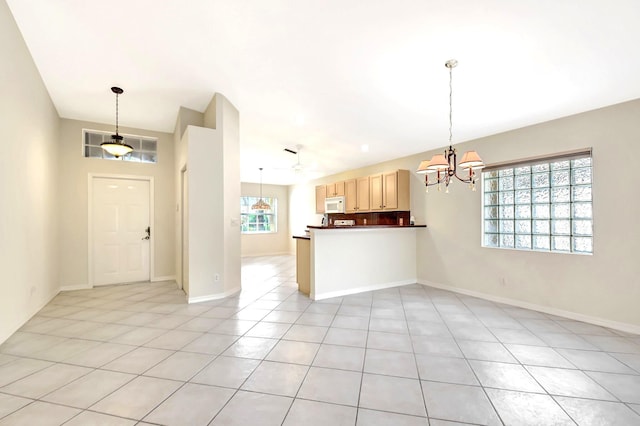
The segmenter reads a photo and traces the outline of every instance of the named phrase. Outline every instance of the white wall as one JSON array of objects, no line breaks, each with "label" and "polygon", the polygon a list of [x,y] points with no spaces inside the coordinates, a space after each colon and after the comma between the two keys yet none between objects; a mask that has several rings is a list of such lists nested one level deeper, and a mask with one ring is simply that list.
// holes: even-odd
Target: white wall
[{"label": "white wall", "polygon": [[[640,296],[640,264],[637,260],[638,213],[640,209],[640,198],[636,197],[638,181],[635,168],[623,166],[625,159],[640,156],[640,99],[629,102],[456,145],[459,152],[475,148],[488,164],[588,147],[593,147],[594,181],[593,185],[594,233],[594,252],[592,256],[481,248],[481,191],[472,192],[463,184],[453,183],[449,194],[439,193],[432,188],[427,195],[422,184],[423,177],[411,173],[412,212],[418,224],[427,223],[426,232],[419,233],[416,252],[419,280],[457,290],[554,312],[623,329],[640,331],[640,309],[636,306]],[[328,177],[290,189],[291,233],[300,232],[306,224],[318,220],[314,212],[314,185],[397,168],[416,169],[420,161],[443,151],[440,149]]]},{"label": "white wall", "polygon": [[[241,193],[240,172],[240,158],[239,111],[222,95],[216,94],[214,98],[216,107],[216,126],[222,130],[222,147],[224,179],[222,183],[224,190],[224,207],[223,224],[224,246],[224,272],[223,281],[225,294],[230,294],[241,287],[241,250],[240,227],[240,197]],[[207,115],[205,111],[205,126],[207,126]]]},{"label": "white wall", "polygon": [[[216,94],[204,114],[204,127],[189,125],[176,146],[176,158],[174,175],[179,176],[180,171],[186,165],[189,185],[188,190],[189,207],[188,212],[188,260],[189,274],[188,301],[194,302],[220,298],[240,290],[240,238],[239,215],[240,206],[239,115],[236,109],[222,95]],[[174,196],[177,203],[180,199],[180,192],[179,187]],[[176,130],[180,131],[180,126],[176,125]]]},{"label": "white wall", "polygon": [[155,204],[153,233],[155,265],[151,275],[152,279],[174,279],[175,275],[175,227],[173,213],[175,209],[173,188],[175,188],[173,134],[121,127],[119,133],[158,137],[158,162],[155,164],[114,161],[83,157],[82,129],[106,131],[114,131],[114,125],[63,119],[60,126],[60,166],[59,177],[60,189],[59,193],[60,207],[60,282],[63,287],[72,287],[85,286],[89,284],[88,267],[88,178],[89,173],[149,176],[154,178],[154,200]]},{"label": "white wall", "polygon": [[[174,219],[175,235],[175,249],[176,256],[174,261],[176,274],[176,280],[180,288],[187,287],[182,281],[183,277],[182,264],[182,250],[183,244],[182,237],[182,214],[180,210],[182,189],[182,178],[181,173],[187,166],[187,142],[184,134],[189,125],[203,127],[204,125],[204,114],[196,111],[181,107],[179,110],[173,135],[174,151],[174,163],[175,201],[175,215]],[[188,277],[188,270],[186,274]]]},{"label": "white wall", "polygon": [[222,200],[224,189],[222,185],[221,142],[215,129],[209,129],[201,127],[189,126],[185,133],[187,151],[188,195],[189,203],[188,216],[189,244],[188,253],[189,281],[188,296],[189,300],[205,299],[209,296],[224,293],[224,288],[222,279],[224,268],[223,235],[224,217]]},{"label": "white wall", "polygon": [[5,1],[0,1],[0,95],[0,119],[2,124],[3,150],[0,161],[0,269],[3,275],[0,281],[0,344],[4,341],[58,292],[58,194],[57,190],[58,160],[58,132],[59,118],[40,76]]},{"label": "white wall", "polygon": [[481,192],[469,193],[459,184],[453,194],[431,193],[424,200],[429,225],[425,251],[421,253],[418,276],[424,280],[447,285],[466,291],[482,293],[557,310],[571,312],[622,328],[631,323],[640,332],[640,310],[637,303],[640,298],[640,264],[637,260],[638,213],[640,209],[640,199],[636,196],[638,181],[634,168],[624,166],[625,159],[638,157],[640,153],[640,99],[617,105],[481,139],[459,146],[460,152],[473,147],[490,163],[593,146],[593,174],[594,252],[592,256],[480,248]]},{"label": "white wall", "polygon": [[366,228],[349,229],[311,229],[310,252],[310,297],[316,300],[415,283],[417,278],[416,273],[416,243],[417,233],[424,228]]},{"label": "white wall", "polygon": [[[292,237],[289,233],[289,216],[288,195],[289,187],[278,185],[269,185],[265,184],[263,187],[263,197],[271,197],[277,199],[277,232],[265,234],[241,234],[241,256],[258,256],[288,254],[292,254],[296,251],[291,251],[291,245]],[[241,195],[259,197],[260,195],[260,184],[252,183],[241,183]]]}]

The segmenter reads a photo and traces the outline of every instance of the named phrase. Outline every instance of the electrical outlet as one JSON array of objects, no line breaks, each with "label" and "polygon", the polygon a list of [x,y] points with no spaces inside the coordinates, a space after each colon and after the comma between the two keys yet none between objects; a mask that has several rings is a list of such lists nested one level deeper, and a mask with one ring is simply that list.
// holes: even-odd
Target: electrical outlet
[{"label": "electrical outlet", "polygon": [[217,272],[214,277],[215,282],[216,281],[219,281],[220,280],[220,276]]}]

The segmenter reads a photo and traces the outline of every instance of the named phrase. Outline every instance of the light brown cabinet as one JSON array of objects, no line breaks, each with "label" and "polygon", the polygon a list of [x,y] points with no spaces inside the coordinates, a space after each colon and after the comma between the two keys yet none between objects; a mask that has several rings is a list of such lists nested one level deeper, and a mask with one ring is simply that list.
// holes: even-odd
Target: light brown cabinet
[{"label": "light brown cabinet", "polygon": [[310,239],[296,238],[296,280],[298,284],[298,290],[308,296],[310,292]]},{"label": "light brown cabinet", "polygon": [[340,181],[342,182],[338,182],[326,185],[326,197],[346,196],[345,195],[345,181]]},{"label": "light brown cabinet", "polygon": [[370,191],[369,186],[369,176],[355,179],[356,178],[344,181],[345,187],[345,213],[353,213],[368,212],[370,207],[369,194]]},{"label": "light brown cabinet", "polygon": [[345,213],[354,213],[397,210],[410,211],[410,195],[409,170],[397,170],[397,171],[356,178],[325,185],[316,186],[316,213],[324,213],[324,202],[327,197],[345,196]]},{"label": "light brown cabinet", "polygon": [[384,206],[383,201],[383,175],[381,174],[370,176],[370,211],[379,211],[383,210]]},{"label": "light brown cabinet", "polygon": [[325,211],[326,185],[320,185],[315,187],[316,207],[316,213],[319,214],[323,214]]},{"label": "light brown cabinet", "polygon": [[370,211],[396,210],[406,211],[410,210],[410,198],[409,175],[408,170],[399,170],[397,171],[374,175],[369,177],[370,185]]},{"label": "light brown cabinet", "polygon": [[370,191],[369,182],[370,178],[368,177],[362,177],[357,179],[357,200],[358,198],[357,206],[358,212],[365,212],[370,210]]},{"label": "light brown cabinet", "polygon": [[369,201],[369,176],[365,176],[357,179],[350,179],[344,182],[345,204],[345,213],[361,213],[368,212],[370,204]]},{"label": "light brown cabinet", "polygon": [[357,179],[350,179],[345,181],[345,213],[353,213],[357,212],[357,204],[358,200],[357,195]]}]

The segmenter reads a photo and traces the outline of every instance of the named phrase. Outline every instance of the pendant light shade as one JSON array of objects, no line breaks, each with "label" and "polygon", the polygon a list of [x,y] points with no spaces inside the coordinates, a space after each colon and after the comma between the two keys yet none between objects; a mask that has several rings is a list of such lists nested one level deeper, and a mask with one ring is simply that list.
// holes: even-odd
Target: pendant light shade
[{"label": "pendant light shade", "polygon": [[133,147],[123,142],[123,137],[119,135],[118,130],[119,130],[118,125],[119,114],[118,96],[123,93],[123,89],[116,87],[112,87],[111,90],[116,96],[116,134],[111,136],[111,140],[107,142],[101,143],[101,148],[105,151],[117,158],[126,155],[133,151]]},{"label": "pendant light shade", "polygon": [[260,172],[260,197],[258,201],[254,204],[251,207],[252,210],[270,210],[271,206],[263,200],[262,193],[262,172],[263,168],[259,168]]}]

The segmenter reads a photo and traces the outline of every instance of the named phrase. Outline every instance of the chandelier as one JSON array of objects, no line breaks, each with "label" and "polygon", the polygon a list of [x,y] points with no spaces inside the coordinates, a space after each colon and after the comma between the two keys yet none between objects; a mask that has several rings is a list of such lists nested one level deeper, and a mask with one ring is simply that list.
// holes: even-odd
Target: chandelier
[{"label": "chandelier", "polygon": [[[446,188],[446,193],[449,193],[449,185],[452,181],[454,177],[460,181],[469,184],[470,188],[475,191],[475,183],[477,178],[476,171],[484,168],[484,163],[476,151],[468,151],[464,153],[459,164],[457,164],[457,152],[452,146],[452,70],[459,63],[454,59],[446,61],[445,65],[449,70],[449,148],[444,151],[444,154],[436,154],[429,160],[425,160],[421,162],[416,173],[421,174],[425,174],[425,185],[428,191],[428,186],[438,185],[439,192],[443,183]],[[458,175],[457,167],[464,169],[462,176]],[[435,174],[431,179],[428,176]]]},{"label": "chandelier", "polygon": [[262,193],[262,172],[263,168],[259,168],[260,172],[260,197],[258,201],[254,204],[251,207],[252,210],[270,210],[271,206],[263,200]]},{"label": "chandelier", "polygon": [[101,144],[101,148],[105,151],[117,158],[128,154],[133,151],[133,147],[123,142],[123,137],[118,134],[118,96],[123,93],[123,89],[116,87],[112,87],[111,91],[116,94],[116,134],[111,136],[111,140]]}]

